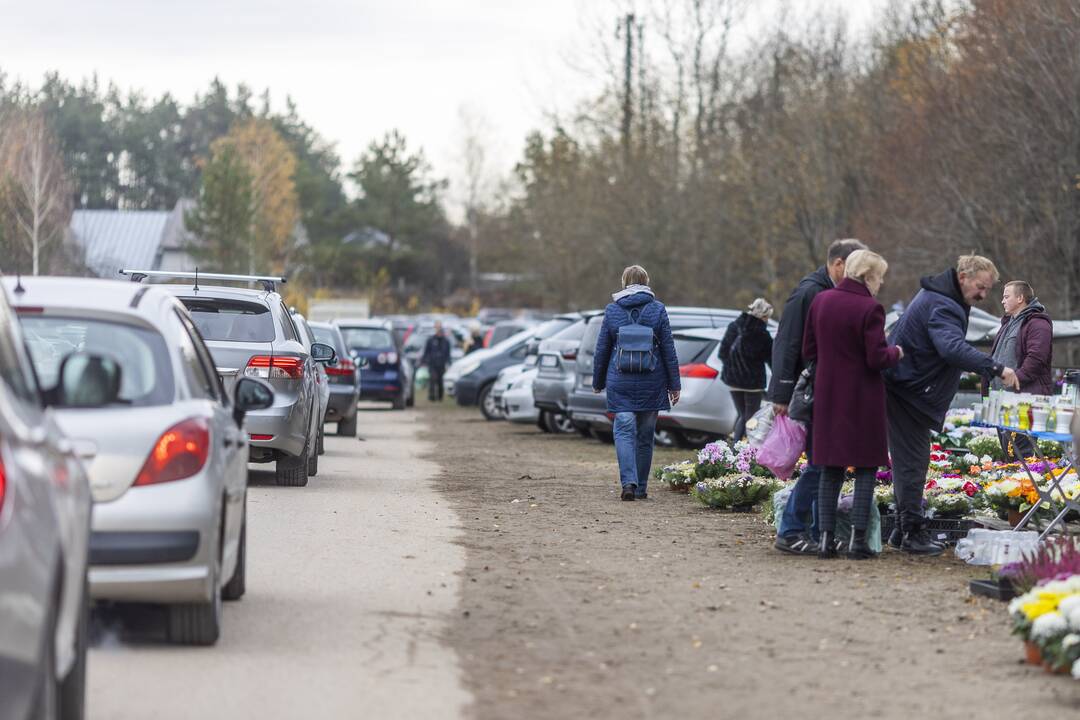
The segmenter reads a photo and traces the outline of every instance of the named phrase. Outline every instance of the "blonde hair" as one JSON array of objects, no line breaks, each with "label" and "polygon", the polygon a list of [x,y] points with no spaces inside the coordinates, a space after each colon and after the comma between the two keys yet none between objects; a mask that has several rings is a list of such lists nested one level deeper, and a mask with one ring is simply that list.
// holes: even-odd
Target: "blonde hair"
[{"label": "blonde hair", "polygon": [[852,252],[848,257],[845,264],[845,277],[865,283],[868,277],[872,275],[883,278],[888,269],[888,262],[880,255],[870,250],[863,249]]},{"label": "blonde hair", "polygon": [[622,284],[624,288],[633,285],[649,285],[649,277],[644,268],[639,265],[632,265],[625,268],[622,274]]},{"label": "blonde hair", "polygon": [[985,257],[973,254],[958,257],[956,270],[958,274],[972,275],[987,271],[991,276],[994,282],[998,281],[1000,277],[998,270],[992,261]]}]

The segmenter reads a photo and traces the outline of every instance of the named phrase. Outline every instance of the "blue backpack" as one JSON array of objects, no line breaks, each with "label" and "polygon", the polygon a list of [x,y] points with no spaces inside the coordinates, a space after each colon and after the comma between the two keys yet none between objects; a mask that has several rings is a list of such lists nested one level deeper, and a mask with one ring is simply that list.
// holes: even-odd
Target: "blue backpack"
[{"label": "blue backpack", "polygon": [[[652,371],[656,366],[655,343],[653,330],[648,326],[637,323],[641,313],[641,308],[630,312],[630,323],[619,328],[617,340],[616,365],[619,371],[625,373],[647,373]],[[637,311],[637,318],[633,315]]]}]

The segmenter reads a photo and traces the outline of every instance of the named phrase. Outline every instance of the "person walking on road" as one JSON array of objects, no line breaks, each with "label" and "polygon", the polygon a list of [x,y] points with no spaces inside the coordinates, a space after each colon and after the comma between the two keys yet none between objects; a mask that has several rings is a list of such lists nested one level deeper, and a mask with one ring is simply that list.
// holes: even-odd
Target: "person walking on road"
[{"label": "person walking on road", "polygon": [[[1030,284],[1024,281],[1011,281],[1004,286],[1002,304],[1005,313],[991,349],[991,356],[996,362],[1015,369],[1020,392],[1042,395],[1053,395],[1052,357],[1053,323],[1044,306],[1038,301]],[[1001,431],[1002,446],[1007,456],[1015,457],[1020,454],[1028,456],[1034,453],[1033,442],[1026,436]],[[1001,389],[1005,386],[1000,378],[991,378],[989,384],[991,389]]]},{"label": "person walking on road", "polygon": [[868,543],[867,534],[878,467],[888,464],[885,386],[881,373],[884,369],[895,366],[903,356],[902,348],[889,346],[884,330],[885,310],[875,299],[882,285],[888,265],[881,256],[868,250],[859,250],[847,257],[844,279],[833,289],[818,294],[811,304],[803,338],[803,360],[814,367],[813,436],[811,462],[821,469],[818,498],[819,558],[833,558],[839,555],[834,540],[839,493],[848,467],[855,467],[855,492],[852,513],[853,530],[846,555],[852,559],[867,559],[875,556]]},{"label": "person walking on road", "polygon": [[737,415],[731,438],[735,442],[743,439],[747,421],[759,410],[766,383],[766,364],[771,364],[773,341],[766,324],[773,314],[773,306],[762,298],[757,298],[735,321],[729,324],[720,346],[720,357],[723,364],[721,379],[728,386]]},{"label": "person walking on road", "polygon": [[1012,368],[973,348],[966,341],[971,306],[985,299],[999,276],[994,263],[983,256],[967,255],[959,258],[955,269],[922,279],[920,289],[891,332],[891,342],[904,348],[905,355],[899,364],[885,372],[888,431],[898,523],[889,539],[889,544],[911,554],[938,555],[945,547],[933,541],[926,529],[922,510],[923,492],[930,460],[931,432],[942,428],[948,408],[959,387],[962,371],[974,372],[987,377],[1000,377],[1006,387],[1018,387],[1018,377]]},{"label": "person walking on road", "polygon": [[621,500],[647,499],[647,484],[652,462],[655,425],[659,411],[667,410],[678,401],[681,389],[679,366],[666,309],[649,287],[649,276],[641,266],[633,265],[625,269],[622,275],[622,290],[613,294],[613,301],[606,308],[595,351],[592,384],[596,394],[606,389],[607,410],[614,415],[614,440],[620,475]]},{"label": "person walking on road", "polygon": [[442,323],[437,321],[434,327],[435,333],[426,340],[419,364],[427,366],[429,374],[429,400],[442,402],[444,394],[443,378],[446,368],[450,364],[451,352],[450,343],[444,333]]},{"label": "person walking on road", "polygon": [[[828,248],[826,264],[802,279],[785,304],[773,348],[772,365],[772,376],[767,395],[776,414],[785,415],[797,380],[803,369],[802,353],[804,328],[810,305],[818,293],[832,288],[844,279],[846,259],[855,251],[868,249],[857,239],[835,240]],[[801,472],[780,519],[775,547],[784,552],[801,555],[815,555],[818,550],[816,541],[817,527],[816,504],[821,468],[809,463]],[[812,428],[807,428],[807,456],[812,457]]]}]

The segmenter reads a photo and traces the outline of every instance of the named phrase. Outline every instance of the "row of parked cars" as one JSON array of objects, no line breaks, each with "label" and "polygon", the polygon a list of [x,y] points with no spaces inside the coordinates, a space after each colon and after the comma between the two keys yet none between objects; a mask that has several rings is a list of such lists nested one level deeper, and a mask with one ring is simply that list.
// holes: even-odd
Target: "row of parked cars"
[{"label": "row of parked cars", "polygon": [[[593,358],[603,319],[602,309],[564,314],[520,332],[486,350],[474,353],[450,366],[445,377],[447,388],[460,405],[477,405],[488,420],[504,419],[518,423],[536,423],[544,432],[575,433],[612,443],[612,416],[607,412],[606,395],[592,391]],[[740,315],[738,310],[674,306],[667,308],[680,366],[682,393],[680,403],[657,419],[658,442],[696,447],[731,433],[737,416],[728,389],[720,378],[723,365],[718,353],[726,327]],[[770,321],[770,331],[775,333],[776,323]]]},{"label": "row of parked cars", "polygon": [[3,278],[0,310],[0,718],[82,718],[84,706],[89,601],[162,605],[165,637],[179,644],[213,645],[222,631],[222,602],[239,600],[246,592],[248,463],[275,463],[275,483],[303,487],[317,472],[327,422],[336,424],[338,434],[355,435],[362,376],[380,372],[379,356],[349,345],[354,326],[312,322],[286,307],[276,288],[283,278],[131,271],[132,282],[60,277]]}]

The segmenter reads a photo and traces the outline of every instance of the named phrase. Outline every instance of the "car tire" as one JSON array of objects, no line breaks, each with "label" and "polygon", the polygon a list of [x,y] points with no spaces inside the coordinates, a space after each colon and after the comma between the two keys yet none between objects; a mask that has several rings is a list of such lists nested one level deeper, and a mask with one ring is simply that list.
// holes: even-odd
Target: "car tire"
[{"label": "car tire", "polygon": [[584,423],[575,423],[574,425],[575,429],[581,437],[588,439],[593,437],[593,434],[591,428],[588,424]]},{"label": "car tire", "polygon": [[410,391],[406,401],[406,407],[415,407],[415,386]]},{"label": "car tire", "polygon": [[698,431],[691,431],[683,430],[676,434],[680,447],[688,449],[698,449],[703,447],[710,442],[714,440],[716,436],[711,433]]},{"label": "car tire", "polygon": [[283,486],[302,487],[308,484],[308,449],[305,448],[302,454],[296,457],[284,456],[278,459],[276,463],[275,475],[276,485]]},{"label": "car tire", "polygon": [[318,432],[317,439],[317,455],[321,455],[325,454],[324,436],[325,432],[323,425],[320,425]]},{"label": "car tire", "polygon": [[307,464],[307,475],[310,477],[316,476],[318,472],[319,457],[317,452],[315,453],[309,453]]},{"label": "car tire", "polygon": [[536,424],[543,432],[547,433],[551,433],[548,422],[548,411],[540,411],[537,420]]},{"label": "car tire", "polygon": [[406,406],[406,401],[405,390],[403,390],[400,396],[394,398],[392,408],[395,410],[404,410]]},{"label": "car tire", "polygon": [[222,599],[226,601],[235,601],[241,599],[246,591],[246,512],[240,531],[236,568],[231,578],[222,589]]},{"label": "car tire", "polygon": [[614,436],[613,432],[609,431],[598,431],[593,431],[594,436],[603,443],[608,444],[614,444]]},{"label": "car tire", "polygon": [[[211,599],[206,602],[172,604],[168,606],[167,636],[169,641],[176,644],[206,646],[215,645],[220,636],[222,615],[222,593],[219,584],[221,568],[219,558],[214,564],[211,582]],[[217,557],[219,553],[216,549],[213,556]]]},{"label": "car tire", "polygon": [[59,683],[59,712],[57,716],[60,720],[83,720],[85,712],[86,676],[88,646],[89,642],[89,595],[88,582],[84,577],[79,617],[75,638],[75,660],[67,675]]},{"label": "car tire", "polygon": [[487,421],[492,421],[502,419],[502,415],[493,397],[493,382],[490,382],[482,387],[477,397],[477,402],[483,415]]},{"label": "car tire", "polygon": [[358,416],[355,413],[350,419],[339,421],[337,428],[337,436],[355,437],[357,433]]},{"label": "car tire", "polygon": [[658,428],[654,430],[654,445],[661,447],[674,447],[680,442],[681,438],[676,432],[666,429]]},{"label": "car tire", "polygon": [[576,429],[567,415],[560,413],[549,412],[547,420],[550,432],[554,434],[570,434],[576,432]]}]

